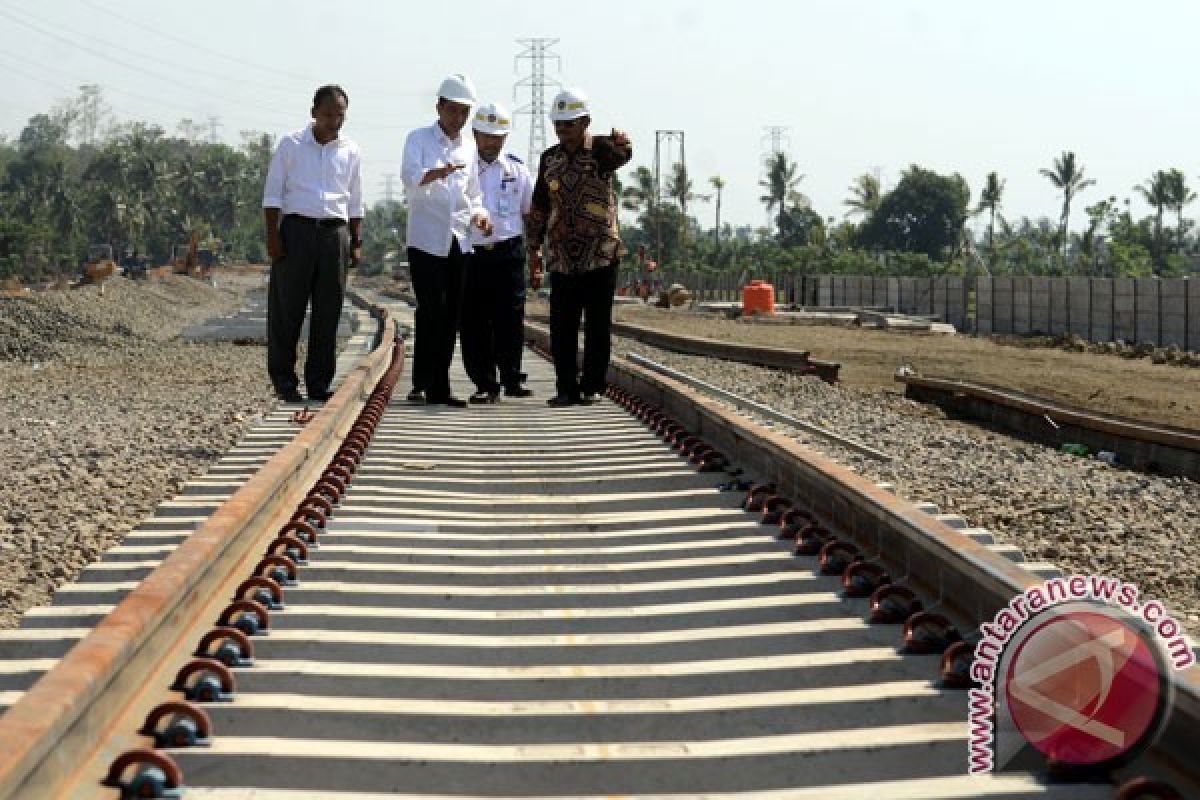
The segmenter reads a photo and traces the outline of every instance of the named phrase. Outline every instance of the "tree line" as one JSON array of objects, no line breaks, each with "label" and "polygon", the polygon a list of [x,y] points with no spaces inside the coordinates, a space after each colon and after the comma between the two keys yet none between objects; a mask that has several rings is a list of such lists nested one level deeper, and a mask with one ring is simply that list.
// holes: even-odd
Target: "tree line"
[{"label": "tree line", "polygon": [[[775,152],[765,160],[759,186],[768,224],[733,226],[721,220],[721,198],[727,182],[718,175],[698,186],[683,164],[675,164],[661,184],[645,165],[621,175],[616,188],[624,216],[623,234],[637,269],[644,258],[667,267],[716,271],[756,268],[814,273],[931,275],[950,274],[1139,276],[1187,274],[1200,245],[1184,212],[1197,197],[1180,168],[1159,169],[1130,191],[1153,207],[1152,215],[1135,218],[1128,197],[1107,196],[1084,208],[1086,227],[1071,233],[1068,224],[1084,193],[1096,187],[1073,152],[1065,151],[1040,173],[1062,196],[1059,219],[1008,218],[1004,212],[1005,180],[989,172],[976,201],[961,174],[941,174],[914,164],[885,192],[877,175],[863,174],[851,182],[841,217],[820,215],[800,188],[805,177],[787,153]],[[231,260],[265,261],[260,195],[275,141],[266,133],[243,131],[240,147],[204,140],[203,126],[182,119],[173,134],[143,122],[112,123],[98,136],[97,87],[85,87],[80,97],[33,117],[15,140],[0,139],[0,277],[16,274],[30,281],[75,271],[92,244],[109,244],[118,258],[134,253],[154,264],[168,262],[175,246],[196,238],[221,248]],[[364,226],[364,260],[371,266],[403,255],[406,207],[390,200],[370,207]],[[703,203],[713,210],[712,226],[701,223],[697,210]],[[978,237],[967,224],[973,217],[986,224]]]},{"label": "tree line", "polygon": [[152,265],[168,263],[176,245],[186,245],[192,237],[234,259],[265,261],[261,205],[262,188],[274,144],[273,136],[256,132],[243,132],[240,148],[203,140],[200,127],[184,119],[173,136],[156,125],[134,122],[112,124],[97,135],[95,113],[87,113],[86,96],[31,118],[15,140],[0,139],[0,277],[15,276],[32,281],[75,272],[92,245],[110,245],[116,258],[135,257]]},{"label": "tree line", "polygon": [[[1082,193],[1096,185],[1072,151],[1064,151],[1049,167],[1038,170],[1062,195],[1059,219],[1007,218],[1003,212],[1005,182],[995,171],[988,174],[975,204],[967,181],[958,173],[944,175],[914,164],[905,170],[894,187],[884,192],[877,174],[861,174],[848,188],[843,218],[820,215],[799,188],[804,177],[795,161],[780,151],[765,159],[760,199],[770,219],[770,225],[733,227],[720,222],[720,198],[726,182],[718,175],[708,180],[709,193],[700,193],[682,164],[675,164],[660,187],[649,167],[638,167],[618,189],[622,207],[634,215],[634,223],[625,229],[625,238],[637,255],[670,267],[706,270],[751,267],[842,274],[908,274],[1081,275],[1114,277],[1177,276],[1189,273],[1200,242],[1190,233],[1194,223],[1183,215],[1196,196],[1180,168],[1158,170],[1131,191],[1152,206],[1154,214],[1136,219],[1129,198],[1106,197],[1084,208],[1088,225],[1079,232],[1070,232],[1068,223]],[[714,202],[714,224],[706,230],[689,211],[698,202]],[[977,237],[966,223],[975,216],[987,222],[983,234]]]}]

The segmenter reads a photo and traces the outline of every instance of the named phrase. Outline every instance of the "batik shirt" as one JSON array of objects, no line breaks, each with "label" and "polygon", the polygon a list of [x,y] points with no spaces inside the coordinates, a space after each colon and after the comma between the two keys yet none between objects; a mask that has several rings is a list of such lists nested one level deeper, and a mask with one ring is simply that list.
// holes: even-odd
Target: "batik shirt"
[{"label": "batik shirt", "polygon": [[577,152],[570,154],[560,144],[549,148],[541,156],[530,212],[526,220],[527,245],[530,251],[540,247],[545,239],[544,262],[549,272],[580,273],[612,265],[626,252],[620,239],[617,215],[618,207],[612,180],[615,170],[629,162],[632,156],[632,145],[617,146],[609,136],[588,136]]}]

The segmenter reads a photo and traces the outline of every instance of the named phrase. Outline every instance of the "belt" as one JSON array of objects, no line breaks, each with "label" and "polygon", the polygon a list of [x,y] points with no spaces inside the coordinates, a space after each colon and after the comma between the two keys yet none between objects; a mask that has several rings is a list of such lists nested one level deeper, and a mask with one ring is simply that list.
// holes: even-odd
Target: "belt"
[{"label": "belt", "polygon": [[347,225],[346,221],[340,218],[325,218],[319,219],[296,214],[287,214],[285,218],[307,225],[325,228],[332,228],[341,227]]},{"label": "belt", "polygon": [[481,244],[475,246],[486,251],[501,250],[521,246],[524,236],[518,235],[495,243]]}]

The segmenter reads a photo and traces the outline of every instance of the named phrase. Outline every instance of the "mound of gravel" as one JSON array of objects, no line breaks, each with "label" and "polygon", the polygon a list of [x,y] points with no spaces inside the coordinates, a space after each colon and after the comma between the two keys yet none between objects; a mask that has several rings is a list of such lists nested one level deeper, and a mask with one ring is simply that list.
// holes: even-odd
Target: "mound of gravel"
[{"label": "mound of gravel", "polygon": [[216,343],[192,344],[178,338],[183,328],[240,309],[248,292],[261,290],[262,276],[227,279],[219,289],[180,275],[157,282],[108,281],[102,296],[95,286],[0,300],[0,475],[0,552],[6,567],[0,574],[0,628],[14,626],[23,610],[47,601],[53,589],[74,577],[192,477],[200,474],[243,435],[247,427],[274,404],[265,370],[265,348]]},{"label": "mound of gravel", "polygon": [[1200,486],[1186,478],[1154,476],[1115,467],[1097,459],[1077,457],[966,423],[950,420],[936,407],[922,405],[891,392],[865,392],[832,386],[817,379],[720,360],[678,354],[619,338],[614,351],[642,355],[812,424],[816,424],[891,454],[893,462],[881,463],[818,437],[792,430],[797,439],[875,481],[893,483],[902,498],[936,503],[944,513],[959,513],[975,526],[990,528],[999,541],[1019,546],[1030,561],[1051,561],[1069,572],[1096,573],[1119,577],[1137,584],[1145,597],[1165,600],[1193,635],[1200,632]]},{"label": "mound of gravel", "polygon": [[166,341],[177,336],[183,327],[234,311],[240,306],[245,290],[262,281],[255,279],[227,282],[220,288],[183,276],[169,276],[161,280],[137,282],[118,277],[105,281],[103,288],[92,286],[13,297],[0,297],[0,360],[34,363],[58,359],[89,358],[102,351],[121,352],[132,343]]}]

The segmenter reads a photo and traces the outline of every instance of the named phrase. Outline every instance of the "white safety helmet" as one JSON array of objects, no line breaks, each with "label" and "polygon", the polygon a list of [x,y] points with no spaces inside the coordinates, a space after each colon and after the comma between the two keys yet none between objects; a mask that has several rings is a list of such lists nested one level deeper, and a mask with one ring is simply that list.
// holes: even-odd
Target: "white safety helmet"
[{"label": "white safety helmet", "polygon": [[550,117],[552,121],[567,121],[590,115],[590,104],[587,96],[581,89],[571,88],[557,94],[551,106]]},{"label": "white safety helmet", "polygon": [[512,129],[512,119],[510,113],[500,104],[490,103],[480,106],[472,117],[472,129],[486,134],[507,135]]},{"label": "white safety helmet", "polygon": [[474,105],[476,101],[476,93],[472,82],[466,75],[459,73],[448,75],[441,83],[438,90],[439,98],[466,105]]}]

